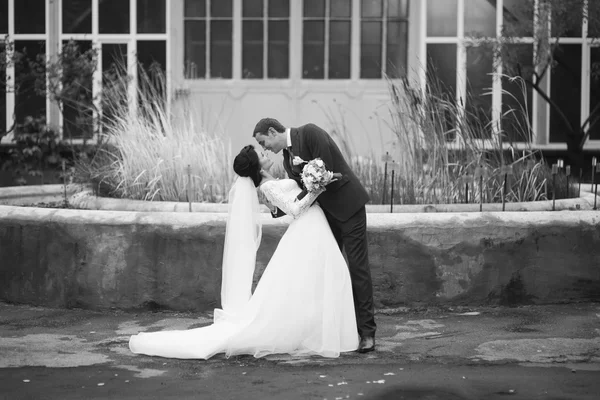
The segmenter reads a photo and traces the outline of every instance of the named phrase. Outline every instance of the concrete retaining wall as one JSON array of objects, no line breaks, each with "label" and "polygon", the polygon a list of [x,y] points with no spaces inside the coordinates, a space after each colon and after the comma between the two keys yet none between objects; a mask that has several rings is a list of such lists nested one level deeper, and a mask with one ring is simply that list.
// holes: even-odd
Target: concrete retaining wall
[{"label": "concrete retaining wall", "polygon": [[[163,307],[178,310],[208,310],[219,305],[222,252],[226,215],[217,213],[159,213],[91,211],[0,206],[0,299],[4,301],[61,307],[110,308]],[[564,212],[368,214],[369,247],[376,303],[380,307],[444,304],[513,304],[592,300],[600,300],[600,212],[594,211]],[[287,225],[264,215],[263,241],[259,251],[256,278],[260,276]]]}]

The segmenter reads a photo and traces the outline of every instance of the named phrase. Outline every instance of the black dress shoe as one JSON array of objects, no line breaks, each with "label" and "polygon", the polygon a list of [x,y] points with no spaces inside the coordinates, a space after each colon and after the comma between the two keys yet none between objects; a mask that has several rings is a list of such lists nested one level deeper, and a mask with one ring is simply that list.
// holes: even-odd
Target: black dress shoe
[{"label": "black dress shoe", "polygon": [[358,347],[357,352],[361,353],[365,353],[370,352],[375,350],[375,340],[373,336],[364,336],[366,337],[361,337],[361,339]]}]

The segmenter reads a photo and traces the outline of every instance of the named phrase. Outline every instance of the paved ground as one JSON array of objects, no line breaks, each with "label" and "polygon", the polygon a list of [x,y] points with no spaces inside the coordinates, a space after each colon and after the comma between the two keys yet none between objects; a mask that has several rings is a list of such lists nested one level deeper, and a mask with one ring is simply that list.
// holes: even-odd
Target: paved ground
[{"label": "paved ground", "polygon": [[176,360],[133,355],[128,351],[127,342],[130,335],[142,331],[197,327],[211,322],[211,315],[158,312],[94,312],[82,310],[62,310],[0,304],[0,399],[250,399],[506,399],[600,399],[600,304],[575,304],[510,308],[469,308],[406,310],[389,310],[378,314],[378,351],[369,355],[345,354],[338,359],[306,358],[275,356],[257,360],[251,357],[215,358],[208,361]]}]

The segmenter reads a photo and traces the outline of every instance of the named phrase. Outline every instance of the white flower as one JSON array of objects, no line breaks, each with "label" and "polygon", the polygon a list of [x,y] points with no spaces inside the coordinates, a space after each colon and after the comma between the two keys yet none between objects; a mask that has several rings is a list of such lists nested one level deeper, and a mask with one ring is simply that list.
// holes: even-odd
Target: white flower
[{"label": "white flower", "polygon": [[292,161],[293,165],[298,166],[296,165],[300,165],[305,163],[307,162],[298,156],[294,156],[293,160]]}]

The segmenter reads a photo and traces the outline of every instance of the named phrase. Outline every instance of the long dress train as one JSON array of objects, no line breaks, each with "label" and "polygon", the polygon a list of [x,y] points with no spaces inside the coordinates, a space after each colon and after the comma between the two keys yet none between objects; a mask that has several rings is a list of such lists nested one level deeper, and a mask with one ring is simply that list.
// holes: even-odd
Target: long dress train
[{"label": "long dress train", "polygon": [[246,354],[262,357],[271,354],[285,353],[293,355],[320,355],[326,357],[338,357],[340,353],[355,350],[358,345],[358,337],[349,271],[321,208],[316,204],[300,213],[294,210],[295,198],[300,190],[292,179],[265,182],[260,188],[272,203],[287,213],[295,216],[279,243],[249,301],[234,313],[227,313],[219,309],[215,309],[213,325],[187,330],[140,333],[130,338],[129,347],[135,353],[172,358],[193,359],[207,359],[218,353],[224,353],[228,356]]}]

